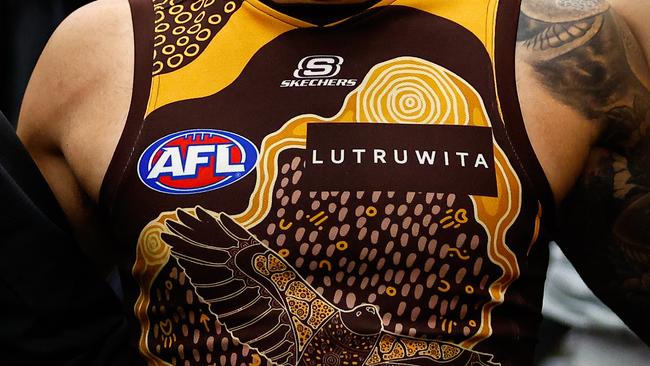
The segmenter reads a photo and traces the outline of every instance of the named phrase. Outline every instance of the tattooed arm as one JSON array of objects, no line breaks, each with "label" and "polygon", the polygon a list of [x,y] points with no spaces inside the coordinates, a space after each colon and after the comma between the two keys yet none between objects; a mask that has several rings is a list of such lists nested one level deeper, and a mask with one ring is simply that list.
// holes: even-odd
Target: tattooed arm
[{"label": "tattooed arm", "polygon": [[[532,67],[536,78],[557,102],[569,107],[581,117],[582,123],[589,124],[597,131],[580,177],[560,206],[558,241],[585,281],[600,298],[616,312],[646,343],[650,344],[650,245],[650,82],[647,64],[637,41],[622,20],[616,15],[607,2],[599,0],[524,0],[522,6],[518,43],[518,57]],[[650,6],[645,14],[637,14],[647,20],[650,15]]]}]

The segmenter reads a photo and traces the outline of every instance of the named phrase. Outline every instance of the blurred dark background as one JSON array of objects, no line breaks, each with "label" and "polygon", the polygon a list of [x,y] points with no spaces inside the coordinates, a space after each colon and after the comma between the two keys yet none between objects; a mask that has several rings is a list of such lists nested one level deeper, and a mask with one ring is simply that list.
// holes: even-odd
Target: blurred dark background
[{"label": "blurred dark background", "polygon": [[0,77],[0,109],[15,127],[17,121],[20,104],[29,78],[38,58],[50,36],[60,22],[70,13],[90,1],[86,0],[0,0],[0,51],[1,58]]}]

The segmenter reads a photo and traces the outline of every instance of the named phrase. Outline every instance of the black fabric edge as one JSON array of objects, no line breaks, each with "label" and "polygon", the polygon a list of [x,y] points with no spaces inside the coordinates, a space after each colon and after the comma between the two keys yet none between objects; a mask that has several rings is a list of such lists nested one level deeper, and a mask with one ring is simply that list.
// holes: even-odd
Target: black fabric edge
[{"label": "black fabric edge", "polygon": [[70,230],[70,225],[63,211],[57,201],[51,189],[29,153],[24,146],[16,134],[15,128],[0,110],[0,176],[3,170],[7,170],[7,178],[11,179],[29,199],[46,217],[64,230]]},{"label": "black fabric edge", "polygon": [[529,139],[521,110],[516,81],[515,64],[516,41],[520,11],[520,1],[516,1],[516,4],[500,5],[497,11],[497,18],[495,44],[495,73],[499,100],[502,110],[504,121],[508,121],[505,125],[508,138],[512,140],[513,148],[522,161],[526,162],[527,166],[521,166],[542,206],[542,223],[544,228],[554,231],[556,220],[556,206],[554,196],[549,182]]},{"label": "black fabric edge", "polygon": [[152,2],[145,0],[129,0],[132,21],[134,41],[134,70],[131,101],[125,125],[106,172],[100,188],[99,203],[100,208],[104,214],[111,215],[115,198],[124,177],[125,171],[130,162],[132,151],[131,147],[135,144],[144,119],[149,96],[150,96],[153,52],[153,37],[154,15]]}]

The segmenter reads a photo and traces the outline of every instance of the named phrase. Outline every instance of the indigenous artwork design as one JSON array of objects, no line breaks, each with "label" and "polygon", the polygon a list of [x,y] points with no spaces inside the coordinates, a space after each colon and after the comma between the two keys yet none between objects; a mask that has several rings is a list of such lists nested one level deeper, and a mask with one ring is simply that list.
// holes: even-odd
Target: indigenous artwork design
[{"label": "indigenous artwork design", "polygon": [[[282,256],[269,248],[225,214],[217,214],[198,207],[192,210],[178,210],[173,214],[162,216],[146,235],[145,240],[148,252],[145,256],[155,261],[174,256],[193,286],[201,301],[208,305],[209,310],[236,340],[272,364],[283,365],[377,365],[421,359],[452,365],[492,365],[491,356],[466,349],[450,343],[405,336],[388,332],[383,329],[380,311],[376,305],[362,303],[351,309],[340,309],[326,299],[310,286]],[[167,348],[181,338],[175,335],[176,322],[169,319],[157,325],[159,337],[153,340],[158,351]],[[211,321],[203,313],[198,320],[209,330]],[[185,313],[176,313],[176,320]],[[175,277],[179,273],[175,266]],[[174,285],[166,285],[168,290]]]},{"label": "indigenous artwork design", "polygon": [[304,172],[308,123],[385,123],[492,127],[481,98],[471,86],[449,70],[422,59],[401,56],[372,67],[359,86],[347,95],[338,113],[329,119],[314,115],[297,115],[260,143],[256,184],[244,212],[220,212],[218,205],[189,207],[162,213],[144,228],[139,238],[134,273],[142,289],[135,309],[141,324],[140,347],[150,365],[344,365],[497,365],[492,356],[472,349],[492,334],[491,311],[503,301],[508,286],[520,275],[516,256],[505,243],[506,233],[518,216],[521,203],[521,184],[503,150],[494,141],[494,161],[497,195],[493,197],[434,192],[352,191],[313,192],[303,189],[300,182]]},{"label": "indigenous artwork design", "polygon": [[155,16],[154,33],[155,31],[152,75],[156,75],[169,72],[183,67],[198,57],[227,22],[231,16],[241,5],[241,0],[228,1],[224,2],[215,0],[198,0],[191,2],[168,0],[153,0]]}]

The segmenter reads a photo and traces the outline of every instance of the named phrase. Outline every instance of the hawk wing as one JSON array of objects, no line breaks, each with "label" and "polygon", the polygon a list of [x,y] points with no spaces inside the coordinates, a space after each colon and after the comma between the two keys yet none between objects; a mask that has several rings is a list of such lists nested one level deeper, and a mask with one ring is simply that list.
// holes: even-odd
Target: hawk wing
[{"label": "hawk wing", "polygon": [[489,354],[482,353],[460,347],[461,346],[446,342],[429,340],[394,334],[383,331],[377,341],[374,348],[363,364],[367,366],[386,365],[432,366],[430,365],[453,366],[499,366],[500,364],[492,362],[493,356]]},{"label": "hawk wing", "polygon": [[269,248],[225,214],[210,213],[199,206],[194,209],[178,209],[174,219],[168,219],[165,223],[168,230],[160,236],[171,248],[172,255],[176,258],[195,288],[196,292],[210,307],[211,311],[232,335],[276,364],[295,365],[312,336],[339,310],[319,295],[280,255]]}]

